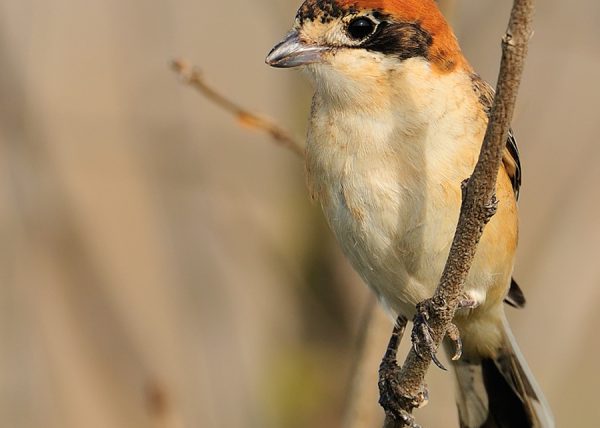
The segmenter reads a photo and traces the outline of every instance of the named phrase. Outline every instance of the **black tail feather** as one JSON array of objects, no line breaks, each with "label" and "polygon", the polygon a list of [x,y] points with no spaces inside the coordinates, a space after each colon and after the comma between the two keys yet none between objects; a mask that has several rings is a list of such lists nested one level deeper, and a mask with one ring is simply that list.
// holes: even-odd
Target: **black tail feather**
[{"label": "black tail feather", "polygon": [[551,413],[544,398],[517,347],[507,325],[505,325],[504,345],[494,358],[470,359],[459,360],[455,365],[458,384],[458,393],[457,400],[461,428],[553,428],[554,424]]},{"label": "black tail feather", "polygon": [[490,359],[484,359],[481,363],[483,378],[485,389],[488,393],[488,417],[481,427],[484,428],[529,428],[535,426],[532,416],[526,405],[515,390],[499,370],[494,360]]}]

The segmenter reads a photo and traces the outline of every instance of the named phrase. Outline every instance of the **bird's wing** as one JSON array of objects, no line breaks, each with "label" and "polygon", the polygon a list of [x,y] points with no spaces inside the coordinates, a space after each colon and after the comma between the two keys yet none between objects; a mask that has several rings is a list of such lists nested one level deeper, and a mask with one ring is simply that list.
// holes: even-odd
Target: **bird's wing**
[{"label": "bird's wing", "polygon": [[504,301],[504,302],[513,307],[518,309],[524,307],[526,303],[526,299],[523,292],[519,286],[513,278],[511,278],[511,283],[509,291]]},{"label": "bird's wing", "polygon": [[[515,196],[518,199],[521,182],[521,166],[517,144],[511,128],[508,136],[502,160],[505,169],[511,181]],[[473,89],[476,93],[484,110],[489,118],[494,98],[494,89],[478,75],[474,73],[471,77],[473,84]]]},{"label": "bird's wing", "polygon": [[[521,185],[521,166],[517,144],[513,132],[510,128],[502,160],[505,170],[511,181],[516,200],[518,198]],[[489,118],[494,98],[494,89],[477,74],[472,74],[473,88],[477,95],[484,110]],[[513,277],[508,294],[505,300],[506,303],[516,308],[523,308],[526,302],[524,294],[516,282]]]}]

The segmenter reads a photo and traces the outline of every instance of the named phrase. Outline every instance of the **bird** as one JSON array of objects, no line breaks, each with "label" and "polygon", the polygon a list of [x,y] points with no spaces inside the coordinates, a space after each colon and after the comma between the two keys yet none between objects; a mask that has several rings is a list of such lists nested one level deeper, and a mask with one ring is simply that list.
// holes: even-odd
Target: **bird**
[{"label": "bird", "polygon": [[[314,90],[306,140],[306,176],[310,196],[321,205],[326,219],[346,257],[391,315],[417,316],[417,304],[431,297],[442,273],[455,232],[462,199],[461,182],[472,173],[482,145],[494,97],[494,89],[477,74],[463,54],[454,33],[433,0],[305,0],[298,10],[291,31],[269,52],[265,63],[278,68],[300,68],[313,84]],[[551,411],[516,343],[505,316],[504,303],[521,308],[525,303],[523,292],[512,278],[518,237],[518,199],[521,183],[521,163],[513,132],[509,132],[496,185],[497,211],[485,228],[464,287],[464,295],[453,322],[460,333],[462,356],[453,362],[459,422],[462,428],[495,427],[554,427]]]}]

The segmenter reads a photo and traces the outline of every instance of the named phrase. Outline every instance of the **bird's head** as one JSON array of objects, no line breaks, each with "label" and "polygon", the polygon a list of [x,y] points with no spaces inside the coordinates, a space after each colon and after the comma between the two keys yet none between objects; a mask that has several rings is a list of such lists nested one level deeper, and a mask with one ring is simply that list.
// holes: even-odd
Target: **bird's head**
[{"label": "bird's head", "polygon": [[454,35],[438,8],[434,0],[306,0],[298,10],[293,28],[282,41],[273,48],[266,59],[267,64],[281,68],[304,67],[319,81],[347,80],[359,82],[369,79],[380,82],[392,70],[398,70],[409,60],[419,61],[438,73],[447,73],[466,64]]}]

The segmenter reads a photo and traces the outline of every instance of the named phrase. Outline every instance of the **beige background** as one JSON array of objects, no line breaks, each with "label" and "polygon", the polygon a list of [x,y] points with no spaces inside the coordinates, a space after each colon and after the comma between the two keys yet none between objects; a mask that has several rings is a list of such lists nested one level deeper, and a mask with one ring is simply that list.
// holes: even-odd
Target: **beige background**
[{"label": "beige background", "polygon": [[[164,1],[8,0],[0,3],[0,394],[0,426],[9,428],[204,427],[339,427],[359,326],[368,294],[341,256],[318,212],[305,195],[301,162],[257,133],[236,126],[230,117],[178,82],[168,66],[169,59],[180,55],[201,66],[211,84],[250,108],[267,113],[303,136],[311,89],[298,73],[271,69],[262,63],[266,53],[290,26],[298,1]],[[536,27],[514,126],[522,155],[524,182],[521,197],[521,241],[516,274],[530,301],[525,311],[509,311],[515,333],[562,427],[589,427],[600,419],[597,402],[600,304],[599,146],[600,4],[596,1],[539,0]],[[499,59],[499,41],[507,19],[510,1],[456,0],[451,16],[466,54],[484,77],[494,81]],[[431,403],[418,418],[427,427],[454,426],[450,376],[435,370],[431,377]],[[382,352],[388,325],[370,347],[375,357]],[[375,389],[376,364],[365,392]],[[375,399],[367,407],[380,415]]]}]

